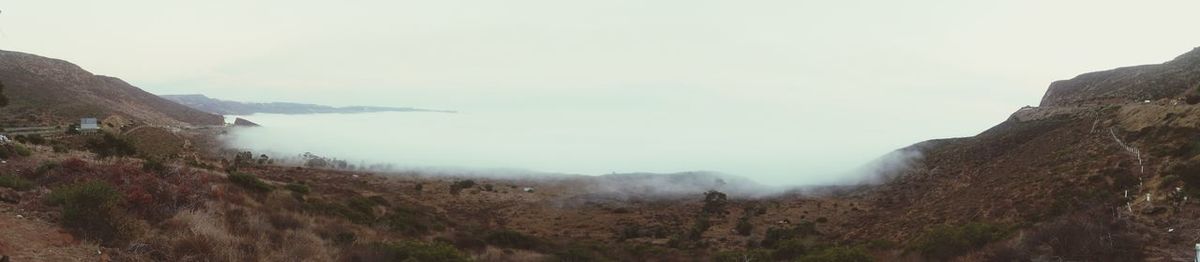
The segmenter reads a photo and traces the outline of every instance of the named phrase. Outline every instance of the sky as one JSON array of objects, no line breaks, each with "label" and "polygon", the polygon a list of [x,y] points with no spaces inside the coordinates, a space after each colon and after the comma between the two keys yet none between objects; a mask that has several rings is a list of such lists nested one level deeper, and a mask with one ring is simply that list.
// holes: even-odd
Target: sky
[{"label": "sky", "polygon": [[[284,101],[342,105],[404,106],[546,118],[584,117],[600,122],[637,118],[639,123],[661,129],[676,127],[682,133],[703,132],[705,139],[754,140],[754,146],[804,148],[804,153],[770,160],[797,163],[796,170],[833,170],[925,139],[974,135],[996,124],[1023,105],[1036,105],[1050,82],[1088,72],[1125,66],[1163,62],[1200,45],[1200,34],[1194,34],[1198,1],[755,1],[657,0],[571,1],[552,0],[328,1],[244,1],[222,0],[194,1],[123,0],[105,1],[0,1],[0,48],[69,60],[95,73],[116,76],[155,94],[200,93],[219,98],[246,101]],[[738,136],[720,137],[725,130]]]}]

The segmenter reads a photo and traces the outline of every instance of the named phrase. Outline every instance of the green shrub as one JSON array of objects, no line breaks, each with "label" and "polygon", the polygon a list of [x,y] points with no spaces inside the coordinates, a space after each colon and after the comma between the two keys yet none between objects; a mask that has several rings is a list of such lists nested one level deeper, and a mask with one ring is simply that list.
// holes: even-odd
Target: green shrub
[{"label": "green shrub", "polygon": [[689,240],[698,240],[702,238],[704,232],[706,232],[711,226],[711,222],[707,216],[702,216],[697,218],[690,230],[688,232],[687,236]]},{"label": "green shrub", "polygon": [[803,221],[790,228],[769,228],[760,244],[764,247],[771,248],[775,248],[777,244],[785,240],[795,239],[818,234],[813,223],[807,221]]},{"label": "green shrub", "polygon": [[96,154],[101,158],[132,156],[137,154],[136,148],[128,141],[110,133],[104,133],[102,136],[90,138],[87,142],[87,148]]},{"label": "green shrub", "polygon": [[400,232],[411,235],[414,235],[426,233],[431,227],[441,227],[432,217],[413,210],[399,207],[393,209],[377,223],[393,231]]},{"label": "green shrub", "polygon": [[317,201],[305,202],[305,209],[315,213],[334,216],[339,216],[345,218],[353,223],[367,225],[373,223],[376,218],[373,212],[369,210],[358,210],[339,203],[332,203]]},{"label": "green shrub", "polygon": [[747,236],[751,235],[753,227],[753,226],[749,221],[749,219],[744,217],[744,218],[740,219],[738,223],[736,224],[735,229],[738,234],[743,236]]},{"label": "green shrub", "polygon": [[160,160],[156,158],[149,158],[143,162],[142,167],[143,171],[149,172],[161,175],[166,174],[168,170],[168,166]]},{"label": "green shrub", "polygon": [[484,240],[489,244],[500,247],[530,250],[536,249],[542,245],[542,241],[533,237],[511,230],[499,230],[490,233],[485,236]]},{"label": "green shrub", "polygon": [[804,256],[797,260],[801,262],[870,262],[874,260],[866,251],[866,250],[860,247],[846,247],[837,247],[829,248]]},{"label": "green shrub", "polygon": [[562,248],[552,253],[553,257],[547,261],[575,262],[604,261],[592,249],[582,246],[575,245],[564,248]]},{"label": "green shrub", "polygon": [[311,188],[308,186],[303,184],[295,183],[289,183],[284,187],[288,190],[299,194],[307,194],[311,192]]},{"label": "green shrub", "polygon": [[758,261],[773,261],[770,250],[762,249],[752,249],[754,250],[734,251],[727,251],[718,253],[712,257],[712,262],[735,262]]},{"label": "green shrub", "polygon": [[448,244],[435,242],[431,243],[427,243],[412,241],[402,241],[398,242],[374,244],[374,249],[382,254],[384,261],[442,261],[447,262],[470,261],[470,257]]},{"label": "green shrub", "polygon": [[67,153],[69,152],[69,148],[65,145],[61,144],[53,144],[52,147],[53,152],[58,153]]},{"label": "green shrub", "polygon": [[935,227],[916,239],[911,246],[911,250],[916,251],[928,258],[936,260],[946,260],[982,247],[991,242],[1003,239],[1008,236],[1009,230],[1001,226],[984,223],[969,223],[962,225],[943,225]]},{"label": "green shrub", "polygon": [[779,260],[791,260],[825,248],[827,246],[819,244],[810,238],[793,238],[780,241],[780,242],[775,245],[775,249],[772,253],[772,257]]},{"label": "green shrub", "polygon": [[4,187],[13,189],[19,191],[24,191],[33,188],[33,183],[27,180],[15,175],[0,175],[0,187]]},{"label": "green shrub", "polygon": [[259,192],[268,192],[273,190],[273,187],[255,176],[251,174],[241,173],[235,173],[237,172],[228,174],[228,179],[233,183],[244,188]]},{"label": "green shrub", "polygon": [[42,145],[47,143],[47,141],[42,135],[38,134],[30,134],[32,135],[25,136],[21,139],[16,139],[24,143],[27,143],[35,145]]},{"label": "green shrub", "polygon": [[62,167],[61,163],[60,162],[50,161],[45,161],[35,170],[34,174],[40,175],[38,176],[44,175],[50,171],[58,169]]},{"label": "green shrub", "polygon": [[465,189],[470,188],[476,185],[475,181],[471,180],[461,180],[463,181],[458,181],[451,184],[450,188],[450,192],[453,194],[457,194],[462,191],[461,190]]},{"label": "green shrub", "polygon": [[140,232],[140,228],[134,219],[125,214],[120,206],[123,197],[119,191],[104,181],[86,181],[54,189],[47,198],[48,202],[52,205],[62,206],[62,225],[83,238],[97,241],[106,246],[117,246],[136,237]]},{"label": "green shrub", "polygon": [[13,146],[13,150],[17,156],[28,157],[32,155],[32,150],[31,150],[27,147],[21,144],[12,144]]}]

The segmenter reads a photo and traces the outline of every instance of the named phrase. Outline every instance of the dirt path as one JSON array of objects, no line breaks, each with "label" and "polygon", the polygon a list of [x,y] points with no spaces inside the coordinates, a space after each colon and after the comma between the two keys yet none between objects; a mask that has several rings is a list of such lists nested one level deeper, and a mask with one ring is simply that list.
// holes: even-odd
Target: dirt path
[{"label": "dirt path", "polygon": [[97,253],[97,246],[93,244],[85,244],[78,241],[55,224],[33,218],[23,216],[10,205],[6,204],[0,204],[0,254],[10,256],[12,262],[35,261],[100,261],[101,257]]}]

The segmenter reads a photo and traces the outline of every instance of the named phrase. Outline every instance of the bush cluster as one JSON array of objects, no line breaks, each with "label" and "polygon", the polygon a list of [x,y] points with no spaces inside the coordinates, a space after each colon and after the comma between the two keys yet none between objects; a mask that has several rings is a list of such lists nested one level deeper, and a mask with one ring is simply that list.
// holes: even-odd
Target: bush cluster
[{"label": "bush cluster", "polygon": [[252,190],[258,192],[269,192],[275,188],[268,184],[252,174],[242,173],[235,173],[237,172],[228,174],[228,179],[233,183],[244,188]]},{"label": "bush cluster", "polygon": [[937,226],[927,231],[911,244],[910,249],[919,253],[928,258],[938,260],[946,260],[983,247],[989,243],[1006,238],[1010,230],[998,225],[983,223],[969,223],[960,225],[943,225]]},{"label": "bush cluster", "polygon": [[530,250],[536,249],[542,246],[543,242],[536,238],[514,231],[505,229],[503,230],[494,231],[486,235],[484,239],[488,244],[500,247]]},{"label": "bush cluster", "polygon": [[444,243],[433,242],[431,243],[412,241],[398,241],[400,242],[380,243],[370,244],[367,251],[350,255],[350,261],[440,261],[449,262],[470,261],[470,257],[456,249],[452,246]]},{"label": "bush cluster", "polygon": [[451,184],[450,187],[450,192],[453,194],[457,194],[463,190],[464,189],[470,188],[475,186],[476,185],[475,181],[471,180],[461,180],[463,181],[458,181]]},{"label": "bush cluster", "polygon": [[104,133],[102,136],[90,138],[86,144],[88,149],[101,158],[122,157],[137,155],[137,151],[133,144],[127,140],[116,136],[110,133]]},{"label": "bush cluster", "polygon": [[33,188],[34,184],[27,180],[15,175],[0,175],[0,187],[4,187],[19,191],[23,191],[28,190]]},{"label": "bush cluster", "polygon": [[98,241],[105,246],[117,246],[136,237],[140,231],[137,221],[126,214],[121,207],[123,197],[121,193],[111,185],[102,181],[92,180],[64,186],[56,189],[46,198],[51,205],[62,206],[62,224],[77,235],[87,239]]}]

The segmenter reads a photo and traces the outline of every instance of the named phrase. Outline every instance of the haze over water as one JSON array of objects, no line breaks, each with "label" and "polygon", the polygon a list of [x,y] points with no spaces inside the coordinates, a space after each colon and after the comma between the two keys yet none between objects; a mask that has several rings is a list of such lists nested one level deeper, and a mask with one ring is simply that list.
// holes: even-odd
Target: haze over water
[{"label": "haze over water", "polygon": [[394,112],[388,113],[291,115],[259,114],[244,117],[264,126],[233,131],[227,141],[233,145],[278,156],[292,156],[307,152],[348,160],[352,163],[389,163],[402,168],[446,168],[493,172],[510,172],[516,170],[593,175],[633,172],[715,171],[749,178],[762,183],[819,184],[844,180],[847,172],[888,152],[891,146],[829,148],[814,150],[813,146],[829,146],[837,138],[799,135],[823,129],[808,126],[802,121],[765,128],[751,124],[751,120],[708,114],[666,118],[655,114],[626,114],[539,112],[466,112],[457,114]]}]

